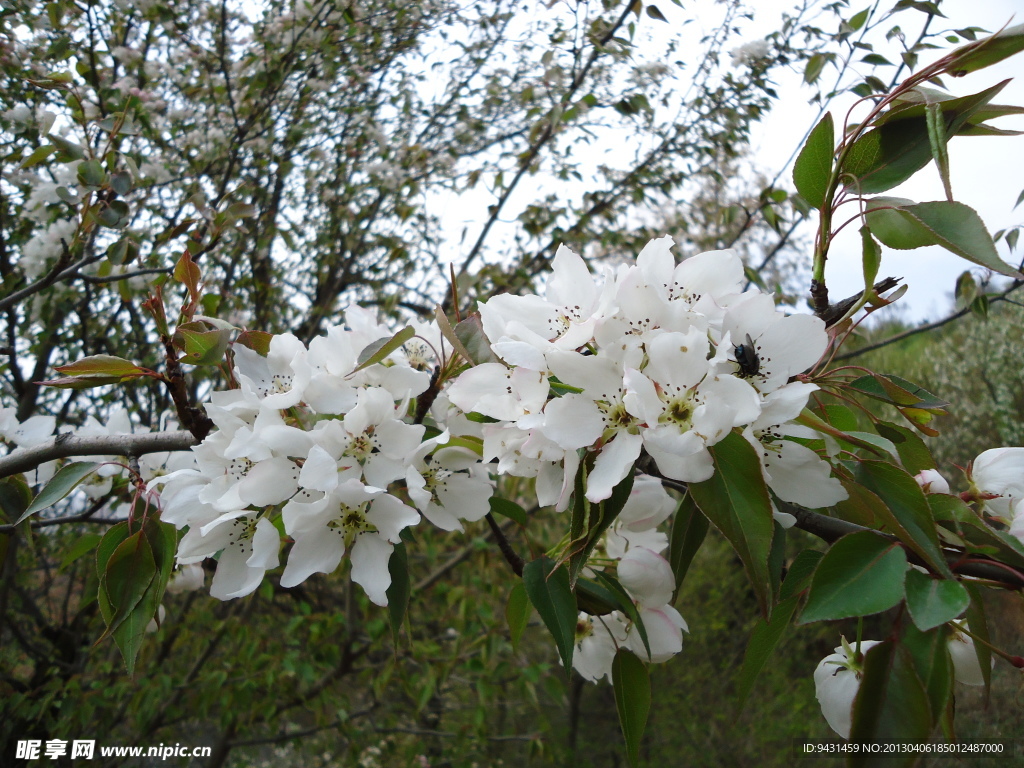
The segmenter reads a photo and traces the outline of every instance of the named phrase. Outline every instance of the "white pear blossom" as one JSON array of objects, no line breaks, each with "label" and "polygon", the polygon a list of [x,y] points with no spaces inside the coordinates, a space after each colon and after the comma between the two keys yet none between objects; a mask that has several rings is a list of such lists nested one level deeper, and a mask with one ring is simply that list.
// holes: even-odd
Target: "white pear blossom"
[{"label": "white pear blossom", "polygon": [[[861,682],[862,663],[851,657],[855,650],[843,640],[843,645],[835,648],[835,653],[826,657],[819,663],[814,672],[816,695],[823,715],[831,728],[844,739],[848,739],[852,725],[852,707]],[[868,650],[881,642],[876,640],[866,640],[859,643],[860,654],[866,654]]]}]

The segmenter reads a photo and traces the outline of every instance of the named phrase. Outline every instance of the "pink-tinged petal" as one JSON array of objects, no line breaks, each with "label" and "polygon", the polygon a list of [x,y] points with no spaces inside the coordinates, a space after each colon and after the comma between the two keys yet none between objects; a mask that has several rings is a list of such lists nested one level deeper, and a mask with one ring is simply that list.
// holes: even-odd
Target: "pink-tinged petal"
[{"label": "pink-tinged petal", "polygon": [[314,573],[332,574],[340,563],[345,552],[344,531],[340,528],[330,528],[323,526],[296,537],[288,557],[288,561],[280,580],[281,587],[290,588],[301,583]]},{"label": "pink-tinged petal", "polygon": [[612,489],[631,472],[643,446],[642,437],[620,430],[611,441],[605,445],[595,461],[593,469],[587,480],[586,499],[595,503],[611,497]]},{"label": "pink-tinged petal", "polygon": [[671,599],[675,586],[675,579],[671,566],[665,558],[651,550],[641,547],[633,547],[627,551],[618,564],[617,571],[619,579],[623,586],[637,602],[643,605],[657,607],[667,604]]},{"label": "pink-tinged petal", "polygon": [[393,544],[372,533],[364,533],[356,537],[350,556],[352,566],[351,579],[362,587],[372,603],[383,607],[388,605],[386,590],[391,586],[391,578],[388,566],[393,549]]},{"label": "pink-tinged petal", "polygon": [[[646,631],[650,647],[650,661],[654,663],[663,663],[682,650],[682,632],[687,629],[686,623],[676,609],[668,604],[655,608],[640,607],[639,614]],[[642,659],[648,658],[647,650],[637,629],[632,627],[626,645],[638,656]]]},{"label": "pink-tinged petal", "polygon": [[943,476],[935,469],[926,469],[918,473],[914,478],[922,489],[927,494],[950,494],[950,486]]},{"label": "pink-tinged petal", "polygon": [[636,477],[630,496],[615,522],[636,532],[654,528],[669,517],[675,509],[676,503],[664,488],[660,480],[646,475]]},{"label": "pink-tinged petal", "polygon": [[592,445],[601,437],[604,427],[600,412],[592,399],[578,394],[569,394],[549,402],[544,411],[545,418],[542,430],[545,436],[559,445],[562,449],[573,450]]}]

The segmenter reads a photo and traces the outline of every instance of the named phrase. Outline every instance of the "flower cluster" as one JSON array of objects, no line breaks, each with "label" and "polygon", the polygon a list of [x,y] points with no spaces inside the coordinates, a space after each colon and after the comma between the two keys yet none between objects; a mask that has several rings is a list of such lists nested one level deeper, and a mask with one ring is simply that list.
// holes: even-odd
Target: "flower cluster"
[{"label": "flower cluster", "polygon": [[499,295],[479,305],[483,329],[499,362],[483,363],[462,374],[447,390],[450,401],[465,412],[476,412],[496,421],[483,427],[484,460],[497,459],[499,473],[536,478],[539,503],[566,507],[583,448],[595,454],[585,493],[591,503],[607,499],[645,451],[663,476],[686,483],[708,480],[714,472],[710,448],[737,427],[758,451],[766,481],[778,498],[812,508],[829,507],[847,496],[819,454],[790,438],[816,438],[816,433],[791,423],[804,408],[815,384],[793,379],[818,362],[829,344],[822,320],[808,315],[787,316],[777,310],[771,295],[743,290],[743,265],[733,251],[712,251],[675,263],[668,236],[649,242],[632,265],[605,270],[601,280],[590,273],[582,259],[563,245],[556,254],[546,296]]},{"label": "flower cluster", "polygon": [[[422,515],[446,530],[461,529],[461,520],[478,520],[488,511],[491,483],[477,456],[449,443],[450,433],[434,431],[429,437],[423,424],[408,423],[409,401],[428,387],[431,375],[410,363],[411,355],[398,350],[382,362],[360,368],[359,355],[368,345],[392,335],[365,310],[350,308],[346,314],[347,327],[333,327],[307,347],[290,333],[273,337],[266,357],[237,344],[235,350],[237,389],[214,393],[205,409],[218,429],[194,449],[195,467],[168,475],[163,493],[163,520],[189,529],[179,544],[178,563],[189,564],[220,554],[210,594],[223,600],[249,594],[260,584],[267,569],[278,566],[282,530],[293,542],[281,580],[282,587],[293,587],[315,573],[332,573],[347,554],[354,579],[377,605],[387,605],[390,557],[403,529],[418,523]],[[412,354],[422,351],[422,345],[410,344]]]},{"label": "flower cluster", "polygon": [[[586,679],[595,682],[603,677],[610,679],[612,663],[618,647],[626,647],[641,658],[657,663],[666,661],[682,650],[682,632],[687,630],[686,622],[671,604],[676,579],[669,563],[661,554],[668,546],[668,537],[656,528],[674,512],[675,503],[657,479],[644,476],[636,479],[629,498],[606,535],[603,548],[605,557],[592,558],[590,567],[595,570],[614,566],[620,583],[634,601],[639,622],[635,623],[621,611],[595,616],[582,613],[578,616],[573,667]],[[646,645],[639,624],[643,625],[647,640]]]}]

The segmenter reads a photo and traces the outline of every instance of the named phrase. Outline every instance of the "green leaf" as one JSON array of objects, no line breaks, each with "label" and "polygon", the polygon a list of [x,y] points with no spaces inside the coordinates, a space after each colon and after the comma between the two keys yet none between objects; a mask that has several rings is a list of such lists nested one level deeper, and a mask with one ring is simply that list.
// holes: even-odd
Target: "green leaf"
[{"label": "green leaf", "polygon": [[149,622],[156,617],[168,581],[172,572],[177,545],[177,535],[173,526],[162,523],[151,517],[144,522],[142,532],[149,544],[154,558],[156,572],[139,601],[127,617],[112,632],[113,638],[125,662],[129,675],[133,674],[136,659],[143,642]]},{"label": "green leaf", "polygon": [[873,374],[859,377],[848,386],[878,400],[902,407],[913,407],[932,410],[938,410],[950,405],[945,401],[941,400],[923,388],[897,376],[889,374]]},{"label": "green leaf", "polygon": [[861,531],[844,536],[833,544],[816,568],[805,605],[798,623],[805,624],[815,621],[865,616],[887,610],[900,602],[904,596],[904,578],[907,567],[906,554],[899,545],[871,531]]},{"label": "green leaf", "polygon": [[931,151],[943,185],[947,200],[952,202],[953,198],[951,187],[948,148],[948,137],[946,133],[946,128],[940,105],[934,102],[927,104],[926,115],[926,123]]},{"label": "green leaf", "polygon": [[52,154],[57,151],[57,147],[53,145],[43,145],[32,151],[20,164],[20,168],[25,169],[33,167],[46,160]]},{"label": "green leaf", "polygon": [[675,595],[683,581],[693,559],[703,542],[711,524],[697,507],[688,490],[681,499],[673,517],[669,538],[669,560],[675,579]]},{"label": "green leaf", "polygon": [[616,653],[612,666],[612,679],[617,711],[626,746],[626,752],[631,766],[639,766],[639,748],[649,713],[651,701],[651,692],[649,676],[646,667],[643,662],[627,649],[621,647]]},{"label": "green leaf", "polygon": [[737,712],[743,707],[759,675],[788,628],[799,601],[799,595],[795,595],[780,602],[774,610],[770,620],[760,618],[754,628],[747,646],[742,664],[736,680]]},{"label": "green leaf", "polygon": [[868,200],[867,220],[873,234],[885,245],[898,250],[912,249],[930,245],[938,245],[967,260],[1007,276],[1021,278],[1021,273],[1002,261],[982,220],[974,210],[963,203],[952,201],[938,201],[914,204],[899,198],[879,198]]},{"label": "green leaf", "polygon": [[56,371],[73,377],[99,374],[120,377],[135,375],[146,372],[146,370],[122,358],[103,354],[86,357],[67,365],[55,367]]},{"label": "green leaf", "polygon": [[952,60],[947,69],[956,77],[987,67],[1024,50],[1024,25],[1017,25],[1002,30],[994,35],[964,46],[951,54]]},{"label": "green leaf", "polygon": [[969,602],[969,596],[966,590],[958,581],[937,579],[912,569],[907,573],[906,584],[906,594],[907,606],[914,624],[922,631],[926,631],[955,619],[966,609]]},{"label": "green leaf", "polygon": [[231,341],[232,331],[228,329],[203,330],[199,331],[180,325],[175,331],[174,338],[176,346],[183,348],[185,353],[179,362],[195,365],[216,365],[223,361],[225,353]]},{"label": "green leaf", "polygon": [[1000,561],[1019,569],[1024,569],[1024,544],[1016,537],[1003,530],[996,529],[984,520],[961,499],[957,496],[944,494],[927,494],[927,500],[936,520],[953,522],[958,535],[962,537],[968,547],[993,556]]},{"label": "green leaf", "polygon": [[902,641],[909,654],[918,677],[923,684],[928,697],[933,720],[940,718],[945,714],[953,689],[953,664],[947,646],[950,633],[948,626],[941,626],[925,632],[919,631],[912,621],[904,624],[904,629]]},{"label": "green leaf", "polygon": [[401,629],[409,603],[411,591],[411,585],[406,548],[402,541],[395,545],[388,564],[388,568],[391,579],[391,583],[386,592],[388,600],[388,610],[393,642],[397,653]]},{"label": "green leaf", "polygon": [[793,173],[794,182],[798,192],[813,208],[820,209],[824,206],[832,174],[834,146],[834,127],[831,113],[826,113],[809,135],[795,162]]},{"label": "green leaf", "polygon": [[270,343],[274,335],[263,331],[247,330],[240,332],[234,342],[252,350],[265,357],[269,354]]},{"label": "green leaf", "polygon": [[859,462],[856,475],[863,486],[877,495],[900,525],[891,531],[905,544],[922,557],[932,570],[948,578],[953,578],[942,552],[930,507],[923,491],[913,477],[903,470],[889,463],[870,460]]},{"label": "green leaf", "polygon": [[111,174],[110,179],[111,186],[118,195],[125,196],[131,192],[133,185],[131,174],[126,171],[119,171]]},{"label": "green leaf", "polygon": [[29,486],[25,481],[24,476],[19,474],[0,479],[0,510],[3,514],[0,518],[5,522],[19,519],[32,500],[32,492]]},{"label": "green leaf", "polygon": [[47,137],[58,148],[59,153],[56,159],[60,162],[67,163],[84,158],[85,153],[81,146],[56,135],[48,134]]},{"label": "green leaf", "polygon": [[118,265],[134,261],[139,256],[139,251],[137,243],[131,238],[127,236],[123,236],[109,246],[106,252],[107,259],[111,264]]},{"label": "green leaf", "polygon": [[[850,735],[850,742],[927,742],[930,735],[933,722],[928,697],[916,673],[909,652],[891,641],[885,641],[870,649],[865,655],[865,665],[860,687],[853,708],[853,723]],[[920,760],[920,754],[909,753],[904,755],[887,755],[884,764],[888,766],[912,765]],[[861,753],[849,757],[848,766],[883,765],[877,754]]]},{"label": "green leaf", "polygon": [[132,535],[128,522],[122,522],[111,527],[103,536],[97,547],[95,560],[97,569],[98,583],[97,601],[104,623],[108,625],[113,615],[113,609],[105,589],[106,567],[111,557],[118,547]]},{"label": "green leaf", "polygon": [[985,119],[983,110],[1009,81],[1005,81],[978,93],[956,98],[947,98],[939,92],[920,88],[910,92],[907,99],[898,102],[888,111],[877,118],[873,127],[860,136],[844,154],[842,162],[842,174],[845,185],[861,194],[871,194],[887,191],[907,180],[925,166],[933,158],[926,114],[927,102],[940,102],[947,138],[964,132]]},{"label": "green leaf", "polygon": [[816,53],[809,58],[805,67],[804,77],[804,81],[809,84],[813,84],[819,77],[827,60],[822,54]]},{"label": "green leaf", "polygon": [[667,19],[657,7],[652,5],[648,5],[645,10],[647,15],[652,18],[667,23]]},{"label": "green leaf", "polygon": [[101,164],[96,159],[90,159],[83,162],[78,166],[77,173],[77,178],[81,184],[91,187],[99,187],[103,185],[106,180],[106,173]]},{"label": "green leaf", "polygon": [[739,434],[732,432],[717,444],[709,449],[715,466],[715,474],[707,481],[689,484],[689,490],[697,506],[731,543],[742,561],[763,614],[770,616],[773,590],[768,565],[768,560],[774,528],[771,503],[755,449]]},{"label": "green leaf", "polygon": [[[635,476],[631,472],[613,488],[611,496],[597,505],[585,500],[580,473],[576,478],[581,484],[577,485],[576,494],[578,499],[583,499],[587,510],[585,517],[586,526],[583,539],[583,546],[573,553],[569,561],[570,583],[574,585],[581,569],[585,566],[593,550],[600,542],[605,532],[615,520],[630,497]],[[581,465],[581,473],[586,464],[584,461]]]},{"label": "green leaf", "polygon": [[381,362],[398,349],[415,335],[415,329],[410,325],[408,325],[392,336],[379,339],[366,346],[360,353],[358,357],[358,366],[350,373],[354,373]]},{"label": "green leaf", "polygon": [[615,595],[603,586],[588,578],[579,578],[576,583],[574,592],[579,611],[592,616],[604,616],[617,609],[617,603]]},{"label": "green leaf", "polygon": [[577,608],[575,599],[570,587],[569,574],[565,565],[557,565],[551,558],[545,556],[526,563],[523,573],[523,583],[530,601],[553,637],[567,675],[571,673],[577,621]]},{"label": "green leaf", "polygon": [[875,428],[879,435],[888,440],[896,449],[903,466],[908,472],[915,475],[924,470],[935,468],[936,463],[927,446],[920,436],[912,430],[905,427],[887,422],[876,422]]},{"label": "green leaf", "polygon": [[875,241],[868,226],[862,226],[860,230],[862,245],[862,262],[865,288],[866,292],[862,300],[865,301],[870,297],[880,264],[881,258],[881,248]]},{"label": "green leaf", "polygon": [[49,507],[68,496],[80,483],[101,465],[96,462],[72,462],[61,468],[44,487],[28,507],[15,522],[19,523],[32,515]]},{"label": "green leaf", "polygon": [[523,582],[517,582],[510,592],[505,609],[506,620],[509,626],[511,643],[515,651],[518,647],[519,642],[528,623],[531,610],[530,602]]},{"label": "green leaf", "polygon": [[823,553],[816,550],[808,549],[802,551],[794,558],[787,571],[780,590],[780,599],[784,600],[804,590],[809,584],[817,567],[824,555]]},{"label": "green leaf", "polygon": [[518,504],[510,500],[492,496],[489,501],[490,509],[492,513],[497,514],[515,521],[520,526],[525,528],[528,523],[528,517],[526,511]]},{"label": "green leaf", "polygon": [[468,351],[450,324],[440,305],[436,305],[434,315],[439,329],[444,339],[448,341],[461,358],[471,365],[477,365],[474,361],[474,355]]},{"label": "green leaf", "polygon": [[649,658],[651,657],[651,650],[648,635],[641,616],[632,596],[628,594],[617,579],[602,571],[597,571],[594,578],[605,588],[608,594],[612,599],[612,605],[624,614],[634,625],[640,637]]},{"label": "green leaf", "polygon": [[491,349],[490,342],[484,334],[480,317],[475,314],[460,321],[454,328],[454,334],[462,344],[465,352],[471,356],[468,361],[474,365],[489,362],[498,362],[498,358]]},{"label": "green leaf", "polygon": [[100,223],[107,228],[120,229],[125,227],[130,223],[131,215],[131,210],[129,205],[125,202],[121,200],[113,200],[100,208],[97,217]]},{"label": "green leaf", "polygon": [[101,585],[108,605],[111,611],[103,637],[111,633],[125,621],[139,603],[156,574],[156,563],[149,540],[140,529],[119,544],[104,565]]}]

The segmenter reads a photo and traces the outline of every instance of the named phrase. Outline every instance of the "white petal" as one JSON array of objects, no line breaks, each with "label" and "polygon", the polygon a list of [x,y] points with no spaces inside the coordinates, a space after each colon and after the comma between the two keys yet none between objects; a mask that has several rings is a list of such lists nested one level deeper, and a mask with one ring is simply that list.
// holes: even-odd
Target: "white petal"
[{"label": "white petal", "polygon": [[391,543],[372,533],[363,533],[357,537],[350,555],[352,566],[351,576],[353,581],[362,586],[372,603],[383,607],[388,605],[386,592],[392,583],[388,565],[394,547]]}]

